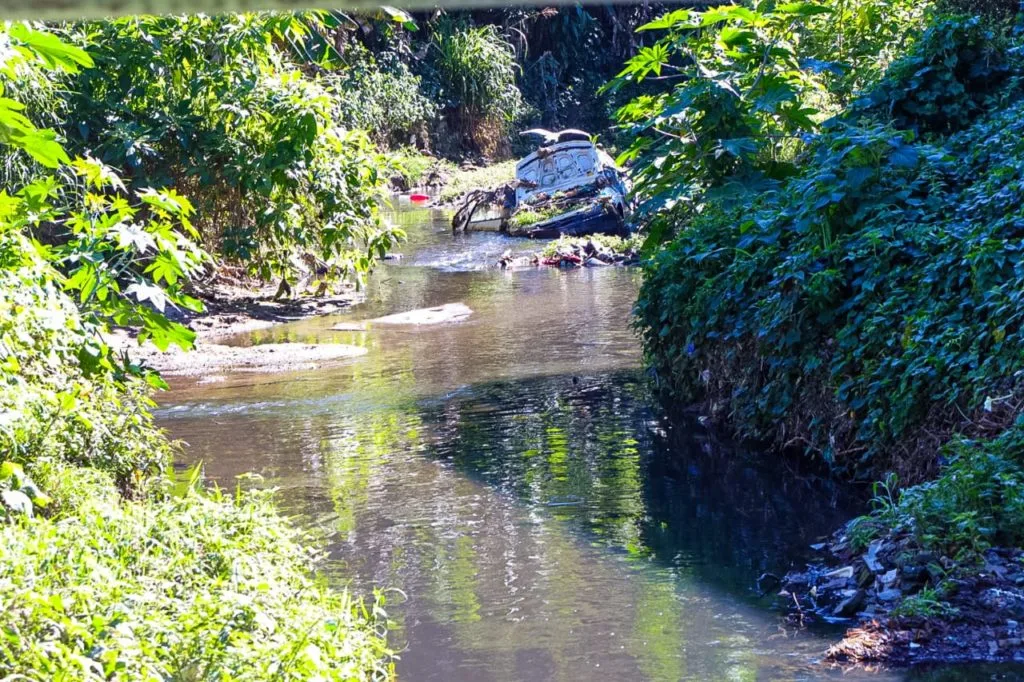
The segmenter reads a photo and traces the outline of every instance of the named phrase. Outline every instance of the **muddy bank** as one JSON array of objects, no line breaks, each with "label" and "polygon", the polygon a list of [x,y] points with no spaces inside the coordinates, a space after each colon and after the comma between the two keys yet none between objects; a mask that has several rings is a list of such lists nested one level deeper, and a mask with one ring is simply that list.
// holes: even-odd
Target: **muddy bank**
[{"label": "muddy bank", "polygon": [[865,547],[855,545],[842,530],[828,542],[814,547],[825,553],[822,561],[784,576],[779,595],[786,605],[790,621],[803,625],[818,620],[847,623],[851,626],[840,641],[828,649],[826,659],[838,663],[882,663],[901,666],[923,663],[940,663],[1024,661],[1024,552],[1017,549],[991,548],[975,556],[954,558],[916,546],[908,536],[875,539]]},{"label": "muddy bank", "polygon": [[276,300],[274,287],[249,287],[221,282],[206,288],[198,294],[207,309],[202,313],[176,311],[167,315],[196,332],[195,347],[187,352],[175,347],[162,352],[150,343],[140,345],[135,341],[136,331],[129,329],[114,330],[109,341],[114,348],[126,350],[132,358],[168,376],[206,377],[215,381],[217,374],[228,370],[239,371],[275,372],[313,369],[326,364],[341,361],[364,354],[366,349],[346,344],[312,344],[288,343],[247,346],[228,345],[224,342],[234,336],[288,322],[337,313],[362,299],[362,295],[352,290],[333,296]]},{"label": "muddy bank", "polygon": [[148,344],[130,353],[165,376],[178,376],[201,377],[207,380],[215,380],[220,372],[252,371],[265,373],[316,369],[326,364],[360,356],[367,352],[363,347],[344,344],[306,344],[296,343],[264,344],[257,346],[234,346],[198,341],[191,351],[185,351],[175,348],[162,352]]}]

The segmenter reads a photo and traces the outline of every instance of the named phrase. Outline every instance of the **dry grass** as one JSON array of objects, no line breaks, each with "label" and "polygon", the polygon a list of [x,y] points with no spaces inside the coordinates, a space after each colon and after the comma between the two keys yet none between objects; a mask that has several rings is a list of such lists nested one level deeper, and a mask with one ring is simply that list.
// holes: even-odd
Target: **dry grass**
[{"label": "dry grass", "polygon": [[515,166],[518,160],[509,160],[479,168],[460,169],[453,174],[440,196],[440,200],[445,203],[451,202],[472,189],[493,189],[503,184],[511,182],[515,176]]}]

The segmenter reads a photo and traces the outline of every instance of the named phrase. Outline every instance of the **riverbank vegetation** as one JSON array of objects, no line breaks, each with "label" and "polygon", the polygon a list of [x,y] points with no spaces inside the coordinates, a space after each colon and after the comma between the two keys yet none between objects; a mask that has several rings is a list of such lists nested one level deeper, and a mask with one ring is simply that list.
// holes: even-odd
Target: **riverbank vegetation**
[{"label": "riverbank vegetation", "polygon": [[92,156],[80,156],[56,126],[73,123],[54,114],[71,110],[43,109],[39,99],[57,91],[31,84],[82,82],[98,67],[90,53],[39,27],[11,23],[5,31],[2,71],[6,97],[0,98],[0,138],[9,174],[0,205],[0,466],[0,574],[3,640],[0,644],[0,674],[6,679],[146,680],[169,679],[384,679],[391,675],[390,653],[384,640],[384,612],[329,587],[315,577],[315,554],[273,507],[267,493],[230,495],[202,489],[197,473],[180,482],[171,468],[175,447],[154,424],[148,391],[163,380],[107,347],[104,338],[111,324],[132,325],[161,348],[191,345],[192,332],[163,315],[172,307],[199,308],[186,285],[211,258],[199,244],[205,240],[192,203],[172,188],[153,181],[158,168],[126,162],[124,175]]},{"label": "riverbank vegetation", "polygon": [[[174,447],[153,424],[149,391],[163,380],[104,341],[110,326],[130,327],[160,348],[191,346],[195,333],[172,320],[179,310],[201,310],[202,282],[224,264],[278,287],[282,297],[359,283],[403,236],[382,219],[389,182],[407,187],[450,180],[442,198],[511,177],[522,127],[583,128],[620,147],[632,170],[646,258],[636,321],[661,391],[774,453],[795,450],[849,479],[884,479],[869,514],[844,529],[842,544],[857,555],[882,541],[937,564],[897,612],[953,613],[938,601],[952,579],[982,563],[987,549],[1024,543],[1024,403],[1021,360],[1024,113],[1020,33],[1014,5],[823,0],[819,3],[756,2],[704,10],[674,9],[659,18],[650,6],[511,8],[467,12],[253,13],[7,26],[0,64],[0,379],[0,496],[4,506],[2,676],[90,679],[386,678],[390,664],[379,611],[319,583],[313,556],[264,495],[228,495],[173,476]],[[639,241],[589,239],[556,241],[543,256],[554,264],[632,261]]]},{"label": "riverbank vegetation", "polygon": [[[513,157],[529,148],[517,133],[526,126],[583,127],[600,134],[610,131],[613,98],[597,90],[644,41],[631,30],[653,14],[645,8],[506,9],[410,14],[391,9],[354,15],[330,11],[178,16],[139,16],[59,25],[49,30],[92,56],[93,66],[55,78],[28,65],[4,83],[36,126],[54,130],[69,153],[105,163],[131,184],[151,188],[172,188],[191,201],[198,243],[219,262],[243,268],[252,277],[280,282],[282,295],[322,291],[342,281],[359,281],[402,235],[379,217],[389,183],[401,188],[461,179],[453,168],[470,159],[478,167]],[[23,186],[40,173],[37,164],[16,150],[1,165],[5,187]]]},{"label": "riverbank vegetation", "polygon": [[636,98],[618,112],[635,139],[623,159],[632,161],[647,228],[645,279],[637,307],[638,325],[662,390],[675,401],[694,405],[744,439],[804,453],[841,474],[862,479],[892,473],[875,512],[848,529],[863,550],[873,538],[899,537],[905,550],[938,551],[946,576],[973,569],[987,547],[1020,544],[1024,504],[1021,438],[1024,416],[1021,386],[1021,166],[1022,121],[1020,41],[1012,13],[997,3],[983,11],[950,4],[799,3],[674,12],[644,27],[662,38],[631,61],[613,87],[659,75],[681,77],[658,95]]},{"label": "riverbank vegetation", "polygon": [[[403,235],[381,219],[389,182],[397,176],[405,186],[458,174],[455,161],[491,161],[515,151],[517,125],[608,125],[609,109],[580,107],[598,101],[597,88],[636,46],[630,29],[645,17],[640,9],[518,9],[413,15],[390,9],[356,15],[322,12],[129,17],[52,25],[10,23],[0,66],[0,183],[0,374],[6,387],[0,398],[0,486],[4,518],[2,676],[65,679],[358,679],[388,677],[391,670],[378,594],[372,607],[323,585],[314,575],[315,558],[264,495],[229,495],[175,479],[172,463],[176,448],[153,423],[149,390],[165,385],[160,376],[106,342],[111,326],[130,328],[159,348],[191,348],[196,333],[174,320],[201,309],[205,283],[223,270],[278,284],[279,296],[321,292],[359,282]],[[610,30],[613,50],[593,50]]]}]

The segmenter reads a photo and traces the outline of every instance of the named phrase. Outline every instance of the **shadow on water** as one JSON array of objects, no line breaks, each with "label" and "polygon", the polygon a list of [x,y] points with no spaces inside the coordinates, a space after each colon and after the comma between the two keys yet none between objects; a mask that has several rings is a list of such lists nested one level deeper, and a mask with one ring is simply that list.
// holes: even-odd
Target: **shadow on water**
[{"label": "shadow on water", "polygon": [[655,560],[727,590],[755,597],[758,578],[766,573],[781,574],[806,554],[807,546],[848,518],[852,503],[841,498],[839,487],[811,474],[796,479],[784,468],[757,467],[743,454],[726,450],[695,423],[667,423],[653,402],[644,378],[637,370],[601,376],[560,377],[476,386],[471,392],[434,403],[423,401],[422,416],[436,440],[425,449],[427,455],[453,464],[461,474],[515,497],[523,504],[546,506],[576,534],[638,560]]},{"label": "shadow on water", "polygon": [[[830,670],[819,662],[832,633],[787,628],[777,608],[755,591],[758,575],[781,572],[803,560],[808,545],[846,518],[845,502],[827,482],[764,465],[718,445],[695,424],[666,422],[652,399],[642,373],[636,340],[627,329],[637,277],[624,270],[504,273],[476,267],[507,248],[524,248],[493,234],[453,240],[435,213],[411,219],[407,257],[376,275],[368,301],[341,316],[286,325],[248,340],[352,341],[367,346],[367,355],[332,369],[270,377],[237,374],[216,385],[180,386],[166,398],[158,416],[173,436],[188,440],[187,458],[205,461],[208,475],[230,486],[235,475],[254,470],[279,489],[282,506],[325,539],[327,576],[365,594],[375,585],[399,589],[388,606],[400,680],[805,680],[826,678],[924,681],[1014,679],[1012,668],[882,672]],[[336,323],[462,299],[475,311],[469,322],[434,329],[336,332]]]}]

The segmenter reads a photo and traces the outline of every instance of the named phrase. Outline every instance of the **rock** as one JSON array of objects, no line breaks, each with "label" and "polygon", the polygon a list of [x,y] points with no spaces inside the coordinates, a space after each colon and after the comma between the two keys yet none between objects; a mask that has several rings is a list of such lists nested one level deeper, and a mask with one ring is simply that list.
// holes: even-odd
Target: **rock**
[{"label": "rock", "polygon": [[1024,594],[1006,589],[990,588],[981,593],[978,599],[978,604],[989,611],[1002,613],[1016,620],[1024,618]]},{"label": "rock", "polygon": [[770,588],[782,585],[782,580],[774,574],[770,573],[763,573],[757,580],[757,587],[760,592],[767,593]]},{"label": "rock", "polygon": [[817,586],[817,591],[820,593],[827,593],[846,588],[853,583],[850,578],[842,577],[837,578],[826,581]]},{"label": "rock", "polygon": [[857,589],[853,595],[845,599],[837,605],[833,611],[833,615],[837,617],[852,617],[859,611],[864,604],[866,599],[866,591],[862,589]]},{"label": "rock", "polygon": [[1001,648],[1011,648],[1020,646],[1022,640],[1019,638],[1009,638],[1005,639],[998,640],[998,646]]},{"label": "rock", "polygon": [[474,312],[463,303],[451,303],[431,308],[418,309],[374,319],[369,322],[375,325],[410,325],[417,326],[461,322],[468,318]]},{"label": "rock", "polygon": [[22,492],[13,490],[7,490],[0,493],[0,498],[5,506],[13,512],[23,514],[30,517],[33,516],[33,505],[31,500],[27,495]]},{"label": "rock", "polygon": [[879,578],[881,582],[884,587],[888,588],[894,585],[899,577],[899,573],[897,569],[892,569],[884,574]]},{"label": "rock", "polygon": [[995,656],[998,652],[999,647],[997,641],[990,641],[988,645],[989,653],[990,656]]},{"label": "rock", "polygon": [[392,188],[400,192],[406,192],[409,188],[407,180],[401,173],[395,173],[389,178],[389,182]]},{"label": "rock", "polygon": [[849,579],[854,577],[854,568],[851,566],[846,566],[826,573],[823,577],[828,579],[841,578]]},{"label": "rock", "polygon": [[890,602],[898,599],[903,595],[900,589],[891,588],[880,591],[877,596],[879,600],[886,602]]},{"label": "rock", "polygon": [[871,586],[875,580],[875,574],[862,562],[856,576],[858,586],[864,588]]},{"label": "rock", "polygon": [[807,573],[790,572],[784,577],[783,584],[787,586],[800,585],[805,585],[809,583],[810,579]]},{"label": "rock", "polygon": [[927,575],[925,568],[920,565],[907,564],[901,568],[902,575],[905,580],[915,582],[920,582],[926,579]]},{"label": "rock", "polygon": [[878,559],[878,553],[882,546],[882,540],[876,540],[870,544],[868,549],[863,558],[865,565],[872,571],[876,573],[880,573],[884,571],[884,567]]},{"label": "rock", "polygon": [[589,257],[584,263],[584,265],[589,267],[598,266],[606,266],[609,264],[596,257]]}]

